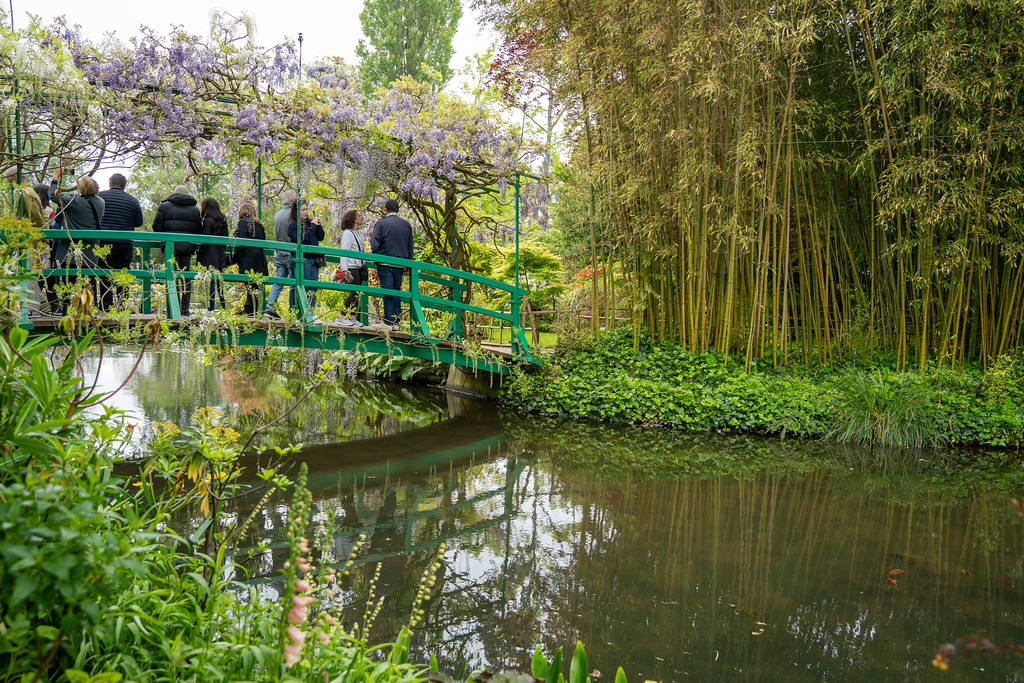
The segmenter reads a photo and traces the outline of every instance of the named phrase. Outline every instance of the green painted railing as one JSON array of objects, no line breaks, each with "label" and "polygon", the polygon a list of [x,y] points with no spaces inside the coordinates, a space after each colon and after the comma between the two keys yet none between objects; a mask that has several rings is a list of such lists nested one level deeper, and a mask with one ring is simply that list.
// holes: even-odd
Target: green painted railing
[{"label": "green painted railing", "polygon": [[[366,322],[367,297],[397,296],[408,309],[411,333],[417,342],[435,342],[439,339],[463,341],[464,314],[473,313],[507,322],[512,329],[511,354],[515,361],[538,362],[530,348],[521,320],[521,304],[526,291],[509,284],[476,274],[427,263],[365,252],[264,240],[141,231],[74,230],[70,233],[75,245],[84,240],[91,242],[131,241],[136,249],[133,264],[141,259],[144,268],[130,268],[126,271],[143,283],[142,313],[152,313],[152,286],[155,281],[165,285],[167,318],[174,320],[182,318],[176,284],[184,279],[193,280],[199,272],[178,270],[173,256],[175,243],[224,245],[229,253],[238,246],[262,248],[269,260],[276,251],[293,253],[294,278],[278,278],[272,261],[269,266],[270,276],[261,278],[263,285],[281,284],[294,287],[300,319],[312,326],[315,322],[307,301],[307,288],[314,288],[319,291],[360,292],[359,312]],[[318,254],[324,255],[328,264],[320,272],[331,274],[341,257],[361,259],[372,269],[384,264],[408,269],[408,291],[384,289],[367,284],[353,285],[323,280],[308,283],[304,274],[304,260]],[[462,301],[466,292],[473,285],[495,289],[508,294],[510,305],[508,313]],[[120,271],[76,266],[70,249],[65,268],[44,270],[42,274],[63,277],[108,275]],[[424,310],[434,310],[454,315],[446,330],[436,335],[432,333]],[[419,292],[422,282],[447,288],[447,298]],[[246,274],[220,273],[225,282],[252,282],[253,278]],[[69,233],[64,230],[42,230],[45,237],[67,240]],[[159,262],[154,258],[153,249],[163,249],[164,255]]]}]

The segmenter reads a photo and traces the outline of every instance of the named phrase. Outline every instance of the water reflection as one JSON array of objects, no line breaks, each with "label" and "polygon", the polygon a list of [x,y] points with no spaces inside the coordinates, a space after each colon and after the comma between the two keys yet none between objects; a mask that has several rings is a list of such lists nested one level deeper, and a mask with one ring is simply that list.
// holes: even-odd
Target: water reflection
[{"label": "water reflection", "polygon": [[[321,444],[389,436],[442,421],[450,415],[449,401],[438,391],[378,382],[350,382],[340,378],[314,391],[289,412],[310,387],[302,378],[269,370],[255,375],[239,371],[229,360],[213,363],[202,350],[158,349],[145,353],[136,372],[109,402],[128,413],[137,425],[129,456],[145,455],[145,443],[152,437],[154,424],[165,421],[184,427],[192,423],[192,414],[202,406],[220,409],[245,438],[253,430],[276,420],[272,427],[262,431],[254,446],[268,448],[296,443]],[[100,363],[99,355],[88,356],[83,364],[85,376],[91,384],[95,376],[100,391],[110,391],[120,386],[135,364],[138,356],[132,349],[107,349]]]},{"label": "water reflection", "polygon": [[[937,674],[929,664],[937,644],[968,635],[1022,641],[1023,525],[1008,502],[993,495],[954,499],[939,487],[902,475],[844,468],[661,481],[595,475],[592,470],[558,464],[580,430],[548,426],[537,432],[521,421],[500,431],[488,419],[465,418],[407,435],[401,447],[364,445],[372,457],[392,456],[388,465],[363,470],[346,461],[332,471],[324,454],[313,459],[316,521],[334,562],[340,565],[360,532],[369,540],[341,599],[351,623],[361,620],[378,564],[375,596],[387,596],[370,636],[391,639],[408,618],[422,572],[429,567],[442,540],[447,544],[433,596],[414,642],[420,652],[434,652],[451,671],[460,665],[526,669],[534,645],[550,650],[582,639],[590,648],[591,664],[609,676],[622,664],[632,680],[676,681],[692,676],[721,680],[823,680],[927,678]],[[278,500],[261,513],[262,529],[246,542],[267,544],[278,553],[262,572],[270,587],[286,552],[280,535],[287,512]],[[1017,661],[956,661],[957,677],[1005,680],[1018,666]],[[603,430],[610,449],[658,449],[658,436]],[[766,460],[780,444],[747,439],[722,444],[723,451],[747,449],[750,460]],[[702,459],[714,442],[702,441],[679,453],[680,459]]]},{"label": "water reflection", "polygon": [[[379,392],[381,385],[351,386],[309,408],[281,431],[326,436],[289,461],[309,463],[315,513],[309,534],[339,567],[362,534],[368,539],[337,601],[351,623],[363,620],[371,582],[385,599],[369,637],[376,641],[392,639],[407,619],[423,573],[446,543],[435,587],[414,640],[418,653],[434,652],[449,671],[462,666],[526,669],[535,644],[548,651],[584,640],[593,667],[610,677],[621,664],[633,681],[728,680],[1021,680],[1018,661],[957,660],[945,675],[929,664],[938,644],[968,635],[1023,642],[1024,524],[1002,495],[954,495],[909,463],[865,468],[862,454],[811,443],[766,441],[745,437],[696,439],[658,432],[501,419],[493,407],[434,393]],[[238,551],[253,551],[247,566],[267,597],[274,597],[285,549],[286,497],[278,497],[232,514],[256,516]],[[135,400],[164,419],[192,412],[163,399],[169,386],[231,409],[241,422],[248,415],[239,396],[226,400],[222,372],[182,365],[180,360],[165,375]],[[183,528],[199,526],[196,513],[175,521]],[[268,462],[265,452],[247,458],[251,467]],[[639,466],[639,475],[619,466],[626,457]],[[243,396],[269,392],[255,384]]]}]

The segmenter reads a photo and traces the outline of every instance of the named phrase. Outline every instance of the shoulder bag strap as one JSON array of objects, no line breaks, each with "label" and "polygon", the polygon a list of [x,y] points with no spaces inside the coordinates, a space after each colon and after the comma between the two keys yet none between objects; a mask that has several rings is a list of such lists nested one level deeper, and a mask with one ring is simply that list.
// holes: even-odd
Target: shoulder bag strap
[{"label": "shoulder bag strap", "polygon": [[88,205],[93,215],[96,227],[97,231],[98,230],[102,229],[101,225],[100,220],[97,213],[92,201],[92,197],[91,195],[87,197],[82,197],[83,199]]}]

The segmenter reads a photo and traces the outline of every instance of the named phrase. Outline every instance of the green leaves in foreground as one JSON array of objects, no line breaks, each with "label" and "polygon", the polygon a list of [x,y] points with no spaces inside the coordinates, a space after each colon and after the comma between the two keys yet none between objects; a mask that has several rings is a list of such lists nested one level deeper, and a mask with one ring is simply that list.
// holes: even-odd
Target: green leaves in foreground
[{"label": "green leaves in foreground", "polygon": [[[465,679],[465,683],[551,683],[588,683],[592,680],[588,671],[588,660],[583,644],[578,641],[571,660],[568,682],[562,672],[561,668],[562,656],[562,648],[556,650],[550,663],[546,659],[540,647],[536,648],[532,657],[530,673],[508,672],[493,674],[487,671],[476,671]],[[436,659],[431,655],[431,672],[427,676],[427,680],[436,683],[459,683],[458,679],[436,672]],[[626,683],[626,678],[621,666],[616,672],[615,683]]]}]

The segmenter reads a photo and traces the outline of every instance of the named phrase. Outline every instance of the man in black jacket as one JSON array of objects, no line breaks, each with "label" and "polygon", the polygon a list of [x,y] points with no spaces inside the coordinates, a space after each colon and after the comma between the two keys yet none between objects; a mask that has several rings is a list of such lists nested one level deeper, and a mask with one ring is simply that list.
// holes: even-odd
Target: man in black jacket
[{"label": "man in black jacket", "polygon": [[[188,194],[188,190],[184,185],[175,186],[174,193],[161,203],[154,218],[153,227],[154,232],[170,232],[197,235],[202,233],[202,224],[196,199]],[[178,270],[186,271],[191,270],[191,260],[197,244],[188,242],[174,242],[174,257]],[[181,315],[190,315],[190,299],[192,283],[191,279],[185,279],[178,285]]]},{"label": "man in black jacket", "polygon": [[[127,181],[125,176],[119,173],[113,173],[109,179],[109,189],[98,193],[104,201],[105,208],[101,223],[102,229],[107,230],[133,231],[142,225],[144,219],[141,205],[137,199],[125,191]],[[101,267],[116,270],[130,267],[134,250],[132,241],[120,240],[104,241],[104,245],[110,245],[110,253],[101,262]],[[109,277],[105,277],[102,297],[100,302],[101,308],[105,310],[113,305],[114,286]],[[123,295],[123,288],[117,287],[119,297]]]},{"label": "man in black jacket", "polygon": [[[385,204],[386,216],[375,223],[371,236],[371,249],[375,253],[412,260],[414,248],[412,226],[407,220],[398,215],[399,201],[390,198]],[[377,268],[380,285],[382,289],[401,290],[405,268],[392,265],[378,264]],[[401,312],[401,298],[394,296],[382,296],[384,317],[383,324],[392,331],[398,331]]]}]

